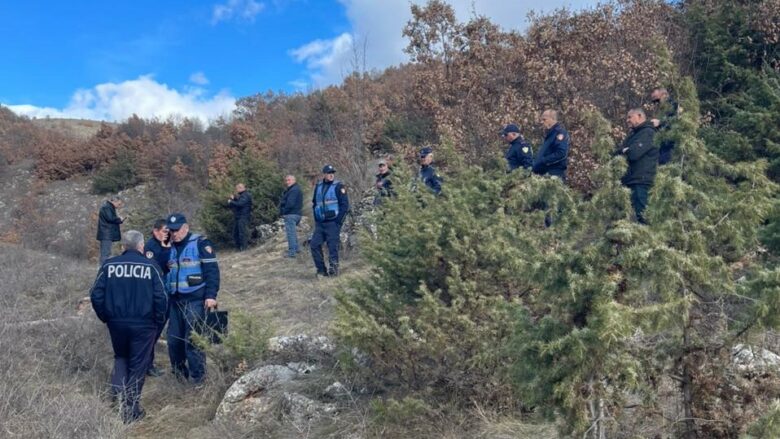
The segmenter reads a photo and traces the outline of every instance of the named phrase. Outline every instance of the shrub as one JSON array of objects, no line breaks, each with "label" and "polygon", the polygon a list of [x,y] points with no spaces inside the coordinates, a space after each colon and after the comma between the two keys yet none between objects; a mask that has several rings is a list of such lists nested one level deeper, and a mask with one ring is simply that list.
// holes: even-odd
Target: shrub
[{"label": "shrub", "polygon": [[531,275],[540,239],[550,239],[554,234],[543,229],[545,212],[538,207],[543,196],[547,198],[550,211],[568,211],[571,206],[571,193],[559,182],[518,172],[507,175],[502,172],[487,173],[475,168],[446,179],[442,196],[434,197],[423,189],[416,193],[399,184],[399,197],[383,206],[376,225],[376,240],[365,239],[365,257],[374,268],[367,278],[354,281],[349,288],[337,294],[338,301],[335,334],[346,345],[356,347],[368,356],[375,381],[422,393],[431,391],[442,397],[457,395],[460,401],[478,400],[497,403],[513,401],[508,381],[504,377],[507,360],[501,349],[510,334],[514,311],[520,305],[520,299],[531,291]]},{"label": "shrub", "polygon": [[283,189],[282,175],[273,163],[251,152],[244,152],[234,158],[230,165],[226,176],[218,178],[210,182],[202,197],[203,207],[200,213],[200,221],[209,238],[216,243],[224,244],[228,243],[232,244],[232,236],[233,218],[231,210],[227,206],[227,200],[234,191],[234,185],[242,181],[252,196],[253,206],[249,228],[251,238],[257,225],[273,222],[278,216],[278,205]]},{"label": "shrub", "polygon": [[122,151],[117,156],[115,160],[96,173],[93,178],[92,189],[95,194],[116,193],[134,186],[142,182],[136,170],[136,163],[134,155],[127,151]]},{"label": "shrub", "polygon": [[221,371],[238,376],[264,359],[268,348],[268,340],[272,334],[272,328],[264,321],[239,311],[230,314],[228,333],[220,337],[221,344],[210,344],[206,338],[211,334],[193,334],[195,344],[202,348],[206,354],[217,364]]}]

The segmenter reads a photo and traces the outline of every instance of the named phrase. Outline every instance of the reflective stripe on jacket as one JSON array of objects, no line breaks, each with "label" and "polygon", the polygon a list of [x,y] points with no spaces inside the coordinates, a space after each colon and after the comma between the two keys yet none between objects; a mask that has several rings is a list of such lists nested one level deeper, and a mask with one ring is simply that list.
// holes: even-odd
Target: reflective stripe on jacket
[{"label": "reflective stripe on jacket", "polygon": [[339,207],[338,198],[336,192],[336,187],[341,184],[338,180],[334,180],[325,190],[323,182],[318,183],[315,189],[315,201],[314,212],[315,220],[320,222],[334,220],[339,216]]},{"label": "reflective stripe on jacket", "polygon": [[182,294],[191,294],[198,291],[206,286],[201,266],[202,261],[200,255],[198,244],[201,235],[196,234],[192,234],[180,256],[175,245],[171,247],[170,256],[168,263],[169,273],[167,274],[168,290],[171,294],[177,293]]}]

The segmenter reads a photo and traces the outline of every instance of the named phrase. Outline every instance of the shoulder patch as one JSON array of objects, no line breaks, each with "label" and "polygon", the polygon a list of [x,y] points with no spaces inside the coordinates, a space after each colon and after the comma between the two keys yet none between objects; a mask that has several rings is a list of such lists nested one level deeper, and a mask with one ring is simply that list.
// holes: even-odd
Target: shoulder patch
[{"label": "shoulder patch", "polygon": [[204,247],[204,250],[208,253],[210,254],[213,253],[213,250],[211,246],[209,245],[208,245]]},{"label": "shoulder patch", "polygon": [[152,251],[147,251],[145,254],[145,256],[149,259],[153,259],[154,255]]},{"label": "shoulder patch", "polygon": [[346,189],[343,187],[341,187],[340,191],[342,194],[346,194]]},{"label": "shoulder patch", "polygon": [[565,137],[564,134],[559,134],[556,136],[557,140],[561,141],[564,140]]},{"label": "shoulder patch", "polygon": [[529,152],[529,148],[527,147],[523,147],[522,150],[523,153],[527,153]]}]

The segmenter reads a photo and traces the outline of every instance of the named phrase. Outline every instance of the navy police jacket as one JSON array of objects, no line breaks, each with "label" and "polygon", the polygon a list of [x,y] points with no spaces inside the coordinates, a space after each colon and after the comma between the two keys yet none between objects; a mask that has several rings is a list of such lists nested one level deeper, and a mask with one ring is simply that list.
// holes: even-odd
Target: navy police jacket
[{"label": "navy police jacket", "polygon": [[546,134],[543,144],[534,160],[533,167],[533,172],[540,175],[548,174],[565,179],[566,171],[568,163],[569,135],[565,129],[560,123],[556,123]]},{"label": "navy police jacket", "polygon": [[148,259],[137,250],[127,250],[121,255],[108,259],[101,267],[90,293],[91,304],[98,318],[104,323],[115,322],[121,322],[160,325],[164,324],[167,307],[167,298],[162,277],[156,263]]},{"label": "navy police jacket", "polygon": [[419,177],[428,188],[438,196],[441,192],[441,180],[440,176],[436,172],[434,167],[429,165],[422,165],[420,170]]},{"label": "navy police jacket", "polygon": [[509,172],[521,167],[527,169],[531,168],[533,165],[533,151],[531,145],[526,140],[521,137],[517,137],[514,141],[511,142],[509,147],[505,154],[505,157],[507,161]]},{"label": "navy police jacket", "polygon": [[145,244],[145,256],[149,259],[153,260],[161,267],[161,274],[165,275],[168,271],[168,263],[170,252],[170,247],[163,247],[162,243],[152,236]]}]

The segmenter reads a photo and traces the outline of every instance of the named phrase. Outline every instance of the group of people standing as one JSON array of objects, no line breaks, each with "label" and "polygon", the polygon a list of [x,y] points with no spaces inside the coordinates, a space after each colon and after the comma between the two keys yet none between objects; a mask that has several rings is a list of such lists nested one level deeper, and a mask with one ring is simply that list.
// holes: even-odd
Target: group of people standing
[{"label": "group of people standing", "polygon": [[[123,419],[129,423],[145,416],[140,404],[140,397],[146,376],[159,376],[162,372],[154,366],[154,347],[167,323],[167,345],[172,371],[179,380],[198,385],[204,381],[206,370],[205,354],[193,343],[192,333],[202,327],[206,319],[206,312],[217,308],[217,296],[220,285],[220,272],[213,244],[203,236],[192,232],[184,214],[176,213],[154,223],[151,237],[145,244],[142,232],[131,230],[121,234],[123,254],[112,258],[107,256],[102,262],[90,294],[93,309],[100,320],[107,324],[114,354],[114,366],[111,378],[111,396],[120,406]],[[111,215],[103,215],[103,211],[121,206],[121,200],[113,198],[103,206],[99,220],[99,230],[105,229],[110,237],[120,235],[119,224]]]},{"label": "group of people standing", "polygon": [[[673,120],[680,111],[678,104],[672,99],[665,88],[655,88],[651,94],[651,99],[658,107],[659,118],[648,119],[645,110],[639,107],[629,110],[626,121],[630,129],[628,135],[615,151],[613,155],[623,155],[628,163],[628,169],[620,182],[631,190],[631,202],[637,221],[644,224],[646,220],[643,214],[648,202],[649,192],[654,183],[658,165],[669,163],[675,143],[669,139],[661,142],[660,147],[654,143],[654,135],[658,130],[668,130]],[[534,154],[533,147],[522,135],[517,124],[508,124],[499,133],[509,145],[505,155],[509,173],[519,168],[530,169],[534,174],[555,176],[565,183],[568,164],[569,134],[559,121],[557,111],[547,109],[541,115],[541,123],[546,130],[544,140],[537,154]]]},{"label": "group of people standing", "polygon": [[[202,383],[206,372],[205,355],[192,341],[192,334],[200,328],[208,311],[217,308],[217,296],[220,285],[220,273],[214,246],[207,238],[191,231],[185,215],[176,213],[154,223],[150,239],[144,243],[143,233],[133,230],[120,234],[120,225],[127,219],[117,214],[124,202],[118,197],[111,197],[99,210],[97,239],[100,243],[100,269],[90,293],[93,307],[99,319],[107,324],[114,353],[114,368],[111,379],[112,393],[121,405],[124,421],[131,422],[145,416],[139,402],[146,375],[157,376],[162,372],[154,366],[154,346],[167,322],[167,345],[172,371],[178,378],[196,385]],[[668,140],[656,147],[654,137],[657,130],[666,130],[680,110],[665,89],[657,88],[650,94],[654,102],[666,107],[659,118],[649,120],[643,108],[630,109],[626,119],[631,131],[613,154],[626,157],[628,169],[621,182],[631,190],[631,200],[638,222],[645,223],[644,212],[658,165],[669,162],[674,144]],[[309,244],[317,276],[338,277],[340,232],[350,207],[346,186],[336,178],[336,168],[326,164],[312,194],[312,209],[315,226]],[[540,121],[547,132],[537,154],[522,135],[519,125],[507,124],[499,133],[509,145],[505,155],[509,172],[522,168],[540,175],[550,175],[565,182],[570,138],[556,111],[548,109],[541,114]],[[283,218],[288,245],[287,257],[296,258],[299,253],[297,229],[302,217],[303,193],[294,176],[288,174],[284,179],[286,188],[281,197],[278,214]],[[233,238],[236,248],[241,251],[247,248],[252,199],[244,184],[239,183],[225,205],[234,212]],[[438,196],[442,191],[442,180],[433,166],[433,148],[424,146],[419,152],[420,170],[415,180]],[[383,159],[377,165],[375,206],[396,195],[391,178],[390,161]],[[110,258],[112,244],[122,239],[122,255]],[[328,265],[324,264],[323,243],[328,246]]]}]

